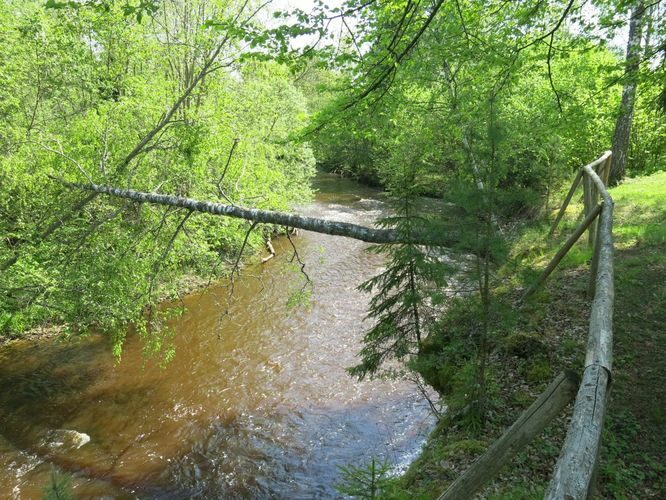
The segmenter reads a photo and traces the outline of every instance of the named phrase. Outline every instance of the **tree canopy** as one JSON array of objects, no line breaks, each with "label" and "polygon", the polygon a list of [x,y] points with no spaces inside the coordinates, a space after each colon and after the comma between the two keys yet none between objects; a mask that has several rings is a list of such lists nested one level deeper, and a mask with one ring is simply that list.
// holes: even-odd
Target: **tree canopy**
[{"label": "tree canopy", "polygon": [[[228,271],[241,247],[258,245],[277,221],[256,227],[256,221],[204,216],[182,205],[135,203],[128,197],[107,197],[111,190],[196,199],[246,210],[287,212],[310,198],[315,164],[387,188],[403,218],[385,220],[383,231],[404,246],[389,251],[398,269],[407,266],[406,303],[424,304],[432,299],[417,290],[419,272],[428,283],[435,274],[418,244],[452,245],[474,253],[489,267],[502,258],[509,228],[534,217],[574,169],[610,146],[617,118],[627,112],[621,105],[622,87],[633,81],[637,94],[628,146],[628,175],[664,167],[664,24],[661,3],[622,0],[525,2],[463,0],[426,2],[413,0],[387,2],[349,0],[333,8],[318,0],[308,9],[273,9],[267,17],[264,3],[220,0],[40,1],[0,1],[1,40],[0,153],[0,269],[0,329],[11,336],[45,322],[64,322],[77,332],[93,327],[122,337],[126,324],[136,322],[151,330],[145,313],[187,273],[206,277]],[[411,205],[420,195],[439,197],[466,209],[457,226],[436,216],[421,224],[422,213]],[[365,288],[379,292],[371,314],[380,318],[389,311],[380,304],[405,283],[401,273],[371,281]],[[616,38],[639,15],[643,28],[628,61]],[[417,341],[422,318],[411,321]]]}]

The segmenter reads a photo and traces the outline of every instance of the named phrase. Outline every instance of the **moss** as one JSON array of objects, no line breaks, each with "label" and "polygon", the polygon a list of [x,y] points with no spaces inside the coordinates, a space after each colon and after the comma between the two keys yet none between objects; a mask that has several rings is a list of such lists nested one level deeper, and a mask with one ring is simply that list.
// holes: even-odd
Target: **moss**
[{"label": "moss", "polygon": [[562,341],[561,347],[564,354],[568,356],[577,354],[581,348],[581,342],[576,339],[566,338]]},{"label": "moss", "polygon": [[543,354],[547,348],[540,335],[521,332],[516,332],[505,337],[501,342],[506,352],[511,355],[526,358]]},{"label": "moss", "polygon": [[435,429],[431,434],[421,454],[404,475],[395,479],[386,493],[385,498],[429,498],[436,498],[463,471],[480,455],[487,450],[490,442],[475,438],[472,434],[457,426],[452,419],[445,417],[438,422]]},{"label": "moss", "polygon": [[550,362],[546,359],[537,359],[530,362],[524,374],[526,380],[531,383],[538,383],[545,382],[551,379],[553,375]]},{"label": "moss", "polygon": [[519,407],[526,408],[532,403],[534,399],[532,395],[527,391],[523,389],[517,389],[512,395],[512,399],[514,403]]},{"label": "moss", "polygon": [[449,457],[457,455],[458,456],[472,456],[479,455],[487,450],[488,445],[484,442],[476,439],[463,439],[452,443],[444,447],[444,453]]},{"label": "moss", "polygon": [[533,485],[528,483],[528,484],[515,485],[503,488],[499,492],[491,494],[487,496],[487,500],[505,500],[528,499],[544,498],[545,492],[545,487],[537,485]]}]

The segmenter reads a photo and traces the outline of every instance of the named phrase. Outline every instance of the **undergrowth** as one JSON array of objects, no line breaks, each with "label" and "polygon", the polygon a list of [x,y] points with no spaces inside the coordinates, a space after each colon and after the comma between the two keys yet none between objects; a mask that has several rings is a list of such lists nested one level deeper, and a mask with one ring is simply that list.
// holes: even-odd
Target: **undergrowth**
[{"label": "undergrowth", "polygon": [[[428,346],[421,368],[427,380],[441,391],[449,405],[449,412],[437,425],[421,455],[404,475],[384,487],[383,496],[387,498],[435,498],[477,458],[534,400],[550,381],[565,368],[582,372],[589,319],[590,300],[587,296],[591,253],[584,235],[541,289],[518,310],[519,294],[533,281],[582,218],[582,202],[574,198],[555,236],[548,237],[548,221],[538,222],[523,231],[513,243],[507,263],[497,271],[500,279],[494,293],[498,304],[492,340],[492,396],[488,422],[484,428],[467,425],[464,415],[465,367],[468,360],[459,355],[428,362]],[[615,277],[614,369],[612,389],[605,424],[596,496],[603,498],[666,498],[666,382],[666,337],[663,330],[666,315],[666,172],[658,172],[648,177],[628,180],[610,191],[614,199]],[[512,460],[479,496],[494,499],[539,498],[543,496],[566,433],[571,404],[542,434]],[[471,299],[459,298],[440,325],[442,335],[429,342],[443,342],[455,338],[470,325]],[[466,352],[459,346],[451,346],[451,352]]]}]

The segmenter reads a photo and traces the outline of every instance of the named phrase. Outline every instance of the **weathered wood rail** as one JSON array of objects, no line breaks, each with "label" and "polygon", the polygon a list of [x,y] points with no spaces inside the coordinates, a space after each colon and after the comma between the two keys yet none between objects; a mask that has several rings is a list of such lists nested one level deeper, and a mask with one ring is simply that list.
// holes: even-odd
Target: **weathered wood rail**
[{"label": "weathered wood rail", "polygon": [[490,480],[501,468],[533,439],[540,434],[543,430],[574,398],[579,381],[578,375],[573,372],[562,372],[535,401],[500,438],[493,443],[487,452],[477,459],[467,471],[453,482],[445,492],[440,495],[438,500],[469,499]]},{"label": "weathered wood rail", "polygon": [[[545,281],[580,237],[588,230],[588,242],[593,248],[589,292],[594,295],[591,311],[585,364],[575,400],[573,413],[564,443],[544,499],[583,499],[589,497],[594,487],[612,366],[612,321],[614,300],[612,220],[613,202],[606,188],[611,162],[611,152],[607,151],[596,160],[580,169],[550,230],[550,234],[554,233],[581,181],[584,187],[585,218],[551,260],[542,273],[523,295],[523,301],[532,295]],[[439,496],[439,500],[469,499],[477,492],[519,451],[541,432],[546,425],[562,411],[573,398],[577,383],[577,375],[569,373],[559,375],[537,399],[500,438]]]},{"label": "weathered wood rail", "polygon": [[[598,251],[602,245],[594,245],[597,238],[597,218],[602,212],[605,206],[609,210],[612,218],[612,200],[605,188],[610,172],[611,162],[611,152],[607,151],[595,161],[585,166],[578,172],[551,228],[549,234],[553,234],[562,218],[579,184],[583,179],[584,193],[584,204],[585,218],[558,252],[538,278],[526,291],[523,296],[523,301],[531,296],[543,283],[586,230],[588,231],[588,243],[594,250],[590,280],[591,284],[596,282],[598,259]],[[603,200],[601,204],[596,203],[600,193]],[[594,286],[589,287],[590,297],[594,292]]]},{"label": "weathered wood rail", "polygon": [[[611,152],[606,152],[597,162],[583,167],[584,173],[590,181],[590,195],[594,201],[595,192],[601,196],[602,202],[598,231],[590,231],[590,235],[595,234],[592,240],[595,244],[592,262],[592,275],[590,291],[595,292],[591,310],[585,365],[566,439],[545,497],[549,499],[582,499],[589,495],[594,486],[593,479],[596,473],[608,393],[612,371],[612,357],[614,290],[613,244],[612,231],[613,201],[605,186],[611,164]],[[596,163],[603,180],[595,170]]]}]

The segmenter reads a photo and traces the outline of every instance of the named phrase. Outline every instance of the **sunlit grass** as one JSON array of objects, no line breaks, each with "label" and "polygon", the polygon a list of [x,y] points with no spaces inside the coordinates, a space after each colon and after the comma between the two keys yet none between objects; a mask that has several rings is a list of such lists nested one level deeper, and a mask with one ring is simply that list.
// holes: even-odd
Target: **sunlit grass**
[{"label": "sunlit grass", "polygon": [[[644,245],[666,245],[666,172],[661,171],[648,176],[627,180],[609,191],[614,201],[613,233],[615,246],[619,250],[637,247]],[[583,217],[582,189],[579,189],[569,205],[553,237],[547,237],[548,228],[542,224],[526,230],[512,248],[511,257],[519,261],[520,265],[535,271],[544,268],[560,246],[581,222]],[[591,257],[591,251],[587,244],[588,234],[584,234],[559,265],[564,268],[577,267],[586,263]],[[552,207],[551,220],[556,216],[559,205]],[[563,200],[567,192],[563,191],[557,199]],[[528,276],[528,271],[523,275]]]},{"label": "sunlit grass", "polygon": [[649,176],[626,180],[619,186],[610,190],[615,203],[614,226],[614,234],[617,246],[621,248],[628,248],[643,244],[650,245],[658,245],[666,243],[666,171],[661,171]]}]

